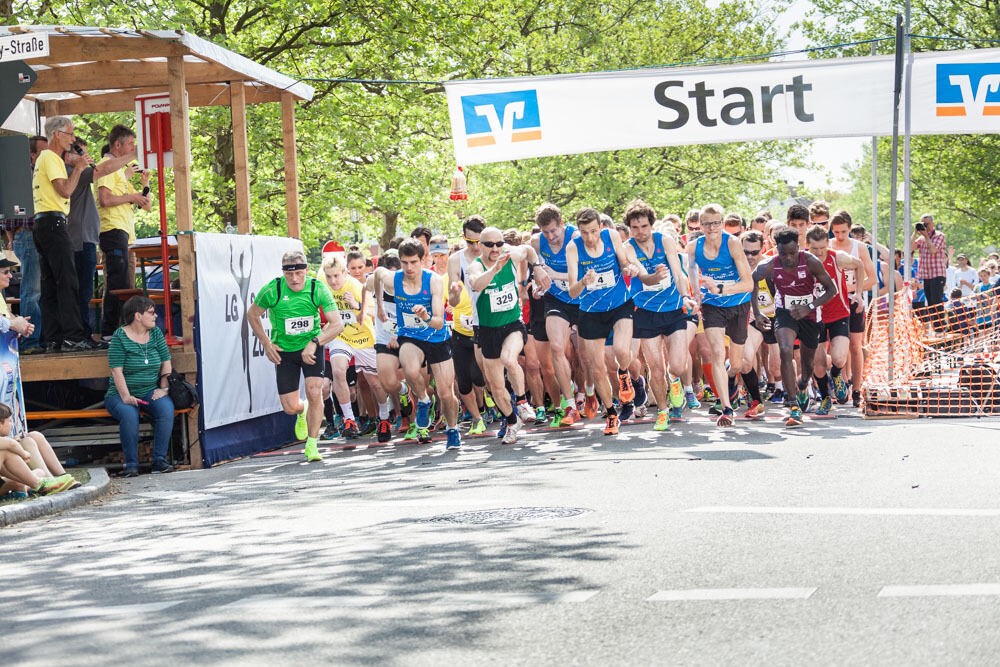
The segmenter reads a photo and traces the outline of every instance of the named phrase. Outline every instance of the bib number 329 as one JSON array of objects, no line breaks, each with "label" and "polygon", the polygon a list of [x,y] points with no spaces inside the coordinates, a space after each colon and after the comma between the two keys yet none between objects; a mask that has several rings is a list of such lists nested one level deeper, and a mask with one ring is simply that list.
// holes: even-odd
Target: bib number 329
[{"label": "bib number 329", "polygon": [[314,325],[314,316],[305,316],[285,320],[285,334],[291,336],[299,335],[305,333],[312,332]]}]

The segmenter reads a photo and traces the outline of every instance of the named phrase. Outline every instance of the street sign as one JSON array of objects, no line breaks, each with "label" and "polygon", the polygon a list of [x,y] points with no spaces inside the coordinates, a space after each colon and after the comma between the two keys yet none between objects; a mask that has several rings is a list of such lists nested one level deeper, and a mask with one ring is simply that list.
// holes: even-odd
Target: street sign
[{"label": "street sign", "polygon": [[26,33],[0,37],[0,63],[24,60],[28,59],[46,57],[50,55],[49,44],[49,37],[47,33]]},{"label": "street sign", "polygon": [[18,105],[37,79],[36,73],[22,61],[14,61],[12,62],[0,62],[0,124],[6,121],[14,109]]},{"label": "street sign", "polygon": [[165,167],[172,167],[172,153],[169,132],[169,123],[167,123],[167,131],[163,137],[157,130],[159,118],[156,114],[170,114],[170,102],[168,93],[155,94],[139,96],[135,98],[138,161],[140,168],[145,169],[156,167],[157,163],[157,143],[160,139],[164,140],[163,157]]}]

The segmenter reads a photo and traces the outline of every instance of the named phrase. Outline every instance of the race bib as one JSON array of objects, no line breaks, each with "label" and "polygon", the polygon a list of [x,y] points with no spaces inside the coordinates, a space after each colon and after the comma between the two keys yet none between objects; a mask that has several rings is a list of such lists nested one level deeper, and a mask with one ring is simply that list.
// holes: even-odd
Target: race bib
[{"label": "race bib", "polygon": [[809,294],[808,295],[792,296],[787,296],[786,301],[788,308],[795,306],[803,306],[807,307],[813,303],[813,295]]},{"label": "race bib", "polygon": [[569,292],[569,285],[568,281],[564,280],[557,279],[553,279],[552,284],[558,289],[564,292]]},{"label": "race bib", "polygon": [[357,319],[353,310],[339,310],[340,319],[345,326],[355,324],[357,323]]},{"label": "race bib", "polygon": [[761,313],[768,317],[773,317],[775,313],[774,308],[774,301],[769,293],[761,291],[762,292],[758,292],[758,306]]},{"label": "race bib", "polygon": [[845,280],[848,290],[852,292],[856,290],[857,281],[856,274],[856,270],[845,270],[844,274],[845,276]]},{"label": "race bib", "polygon": [[314,327],[314,316],[304,316],[302,317],[292,318],[284,320],[285,328],[285,334],[289,336],[294,336],[311,332]]},{"label": "race bib", "polygon": [[473,330],[475,324],[473,315],[463,314],[459,318],[459,322],[462,328],[469,331]]},{"label": "race bib", "polygon": [[494,313],[505,312],[513,309],[517,304],[517,295],[514,283],[508,283],[498,290],[494,290],[489,293],[490,310]]},{"label": "race bib", "polygon": [[667,276],[660,282],[652,285],[648,285],[642,282],[642,291],[661,291],[670,287],[673,283],[672,278],[672,274],[668,272]]},{"label": "race bib", "polygon": [[391,318],[385,321],[377,320],[380,328],[384,333],[391,337],[397,334],[398,325],[395,318]]},{"label": "race bib", "polygon": [[403,312],[401,314],[403,319],[404,327],[411,329],[417,329],[426,328],[427,324],[423,319],[412,313]]},{"label": "race bib", "polygon": [[587,290],[593,290],[608,289],[614,287],[616,283],[616,279],[613,270],[601,272],[596,272],[596,280],[591,284],[587,285]]}]

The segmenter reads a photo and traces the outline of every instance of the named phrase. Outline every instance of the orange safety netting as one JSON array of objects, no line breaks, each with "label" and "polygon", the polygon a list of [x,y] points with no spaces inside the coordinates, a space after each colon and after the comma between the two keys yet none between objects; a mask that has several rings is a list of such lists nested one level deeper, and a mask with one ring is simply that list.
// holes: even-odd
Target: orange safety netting
[{"label": "orange safety netting", "polygon": [[905,288],[894,297],[893,334],[890,341],[887,295],[874,300],[869,305],[865,341],[864,381],[862,385],[863,408],[865,416],[979,416],[1000,413],[1000,382],[997,371],[1000,366],[1000,291],[994,289],[932,306],[912,308],[913,292]]}]

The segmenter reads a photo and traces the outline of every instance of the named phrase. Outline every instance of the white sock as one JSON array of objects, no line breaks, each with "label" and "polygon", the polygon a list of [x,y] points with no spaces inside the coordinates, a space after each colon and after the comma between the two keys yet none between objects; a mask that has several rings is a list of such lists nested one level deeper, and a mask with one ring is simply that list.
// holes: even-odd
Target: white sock
[{"label": "white sock", "polygon": [[340,403],[341,408],[344,420],[355,420],[352,405],[349,401],[346,403]]},{"label": "white sock", "polygon": [[592,384],[585,384],[585,388],[586,396],[589,397],[594,395],[595,391],[595,386]]},{"label": "white sock", "polygon": [[390,409],[390,400],[387,398],[383,403],[379,404],[378,412],[380,420],[387,420],[389,415]]},{"label": "white sock", "polygon": [[686,384],[688,385],[684,385],[684,388],[685,392],[689,392],[694,393],[693,390],[693,386],[690,384]]}]

